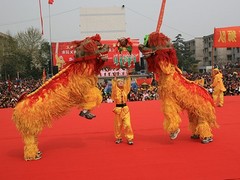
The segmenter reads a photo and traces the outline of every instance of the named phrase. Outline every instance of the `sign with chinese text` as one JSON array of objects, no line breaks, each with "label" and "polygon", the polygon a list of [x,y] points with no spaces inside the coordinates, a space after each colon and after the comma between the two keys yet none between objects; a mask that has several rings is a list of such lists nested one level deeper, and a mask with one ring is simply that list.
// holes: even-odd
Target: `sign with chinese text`
[{"label": "sign with chinese text", "polygon": [[[118,68],[123,67],[130,68],[130,69],[135,67],[135,63],[140,61],[140,57],[139,48],[138,50],[139,40],[137,39],[131,39],[132,45],[132,50],[131,55],[127,50],[123,49],[120,54],[119,50],[118,52],[117,44],[117,40],[101,40],[102,44],[108,44],[109,46],[108,61],[106,61],[104,66],[110,68]],[[72,46],[71,47],[71,42],[54,42],[53,41],[52,46],[53,65],[58,67],[60,70],[66,62],[73,61],[74,59],[74,50]]]},{"label": "sign with chinese text", "polygon": [[213,46],[217,48],[217,47],[221,48],[220,47],[224,48],[225,47],[240,47],[240,26],[236,26],[234,27],[216,28],[214,30],[214,44]]}]

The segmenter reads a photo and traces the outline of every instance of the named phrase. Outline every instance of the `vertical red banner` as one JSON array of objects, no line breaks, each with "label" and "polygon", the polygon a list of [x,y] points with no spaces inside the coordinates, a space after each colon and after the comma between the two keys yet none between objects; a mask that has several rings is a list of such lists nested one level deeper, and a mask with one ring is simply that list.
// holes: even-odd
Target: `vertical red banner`
[{"label": "vertical red banner", "polygon": [[162,3],[159,16],[157,25],[156,32],[160,32],[160,29],[161,27],[164,14],[165,7],[166,1],[167,0],[162,0]]},{"label": "vertical red banner", "polygon": [[42,12],[41,0],[39,0],[39,4],[40,14],[40,18],[41,26],[42,32],[41,30],[42,36],[44,34],[44,30],[42,29],[44,29],[43,25],[43,21]]},{"label": "vertical red banner", "polygon": [[220,47],[224,48],[225,47],[240,47],[240,26],[236,26],[234,27],[216,28],[214,30],[214,42],[213,46],[217,48],[217,47],[221,48]]}]

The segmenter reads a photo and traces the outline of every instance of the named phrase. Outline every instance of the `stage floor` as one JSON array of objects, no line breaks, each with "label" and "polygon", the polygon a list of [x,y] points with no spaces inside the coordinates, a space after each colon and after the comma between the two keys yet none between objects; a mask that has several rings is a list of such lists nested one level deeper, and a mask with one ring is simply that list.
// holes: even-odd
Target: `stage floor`
[{"label": "stage floor", "polygon": [[209,180],[240,179],[240,96],[233,96],[231,97],[225,97],[225,105],[221,108],[216,108],[217,118],[220,128],[213,130],[214,136],[214,142],[207,144],[201,144],[199,140],[194,140],[190,139],[191,132],[188,129],[188,121],[186,112],[182,112],[181,132],[176,140],[170,140],[168,134],[163,131],[163,115],[161,111],[159,101],[131,102],[128,103],[131,111],[132,125],[135,135],[133,147],[126,144],[126,140],[122,143],[118,145],[114,143],[113,126],[113,119],[114,115],[112,111],[114,104],[103,104],[93,111],[98,116],[92,120],[87,120],[79,116],[79,111],[73,107],[70,113],[58,120],[53,122],[52,128],[45,128],[39,137],[39,147],[43,154],[42,160],[36,161],[31,161],[27,162],[23,160],[23,142],[11,118],[13,109],[0,109],[0,180],[14,180],[19,179],[30,180],[46,180],[50,179],[65,180],[85,179],[90,180],[118,180],[122,179],[133,180],[157,180],[161,179],[166,180]]}]

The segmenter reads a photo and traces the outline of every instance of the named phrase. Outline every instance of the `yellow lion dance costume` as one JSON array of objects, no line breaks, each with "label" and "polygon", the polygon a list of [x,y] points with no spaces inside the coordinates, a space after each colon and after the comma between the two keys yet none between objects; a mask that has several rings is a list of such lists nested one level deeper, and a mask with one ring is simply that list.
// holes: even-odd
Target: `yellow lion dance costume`
[{"label": "yellow lion dance costume", "polygon": [[14,110],[13,119],[22,136],[24,143],[24,160],[36,160],[40,159],[42,154],[39,150],[38,145],[38,134],[42,131],[44,127],[48,126],[50,127],[53,119],[56,119],[64,115],[73,107],[81,108],[87,110],[91,110],[102,102],[102,98],[100,90],[96,87],[97,79],[96,75],[100,70],[104,64],[104,61],[107,60],[107,54],[110,48],[106,45],[102,45],[100,41],[101,37],[97,34],[96,36],[86,38],[82,41],[74,41],[73,43],[76,49],[75,60],[69,63],[57,74],[32,93],[27,95],[26,94],[20,97],[19,101]]},{"label": "yellow lion dance costume", "polygon": [[159,94],[162,101],[163,110],[164,116],[164,121],[163,125],[165,130],[170,133],[170,138],[175,139],[180,131],[179,126],[181,121],[179,113],[183,110],[187,110],[189,118],[189,127],[192,132],[191,138],[196,139],[201,138],[201,142],[205,144],[213,141],[213,135],[211,131],[213,127],[217,127],[214,103],[212,98],[205,89],[194,82],[190,81],[183,77],[181,70],[177,66],[178,60],[177,62],[176,52],[170,42],[170,39],[162,33],[154,32],[148,36],[144,45],[139,45],[139,48],[147,60],[149,72],[153,72],[159,75],[158,85],[159,83]]}]

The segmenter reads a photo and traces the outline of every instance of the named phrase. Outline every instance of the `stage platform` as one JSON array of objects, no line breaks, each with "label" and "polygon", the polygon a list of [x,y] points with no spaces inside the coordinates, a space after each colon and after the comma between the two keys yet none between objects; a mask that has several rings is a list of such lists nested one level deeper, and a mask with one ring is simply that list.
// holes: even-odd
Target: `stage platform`
[{"label": "stage platform", "polygon": [[186,112],[182,112],[181,132],[176,140],[171,140],[166,132],[163,131],[163,114],[161,110],[159,101],[132,102],[128,103],[131,111],[132,125],[135,136],[133,146],[127,145],[125,138],[122,144],[114,144],[113,125],[113,121],[114,115],[112,111],[114,104],[103,104],[93,111],[98,116],[92,120],[87,120],[79,116],[79,111],[74,108],[65,117],[53,122],[52,128],[45,128],[39,137],[39,147],[43,154],[42,159],[37,161],[31,161],[27,162],[23,160],[23,142],[11,118],[14,109],[0,109],[0,180],[48,180],[52,179],[61,180],[164,180],[234,180],[240,179],[240,96],[225,97],[225,103],[223,108],[216,108],[217,118],[220,128],[213,130],[214,136],[214,142],[207,144],[201,144],[199,140],[194,140],[190,139],[191,132],[188,129],[188,121]]}]

